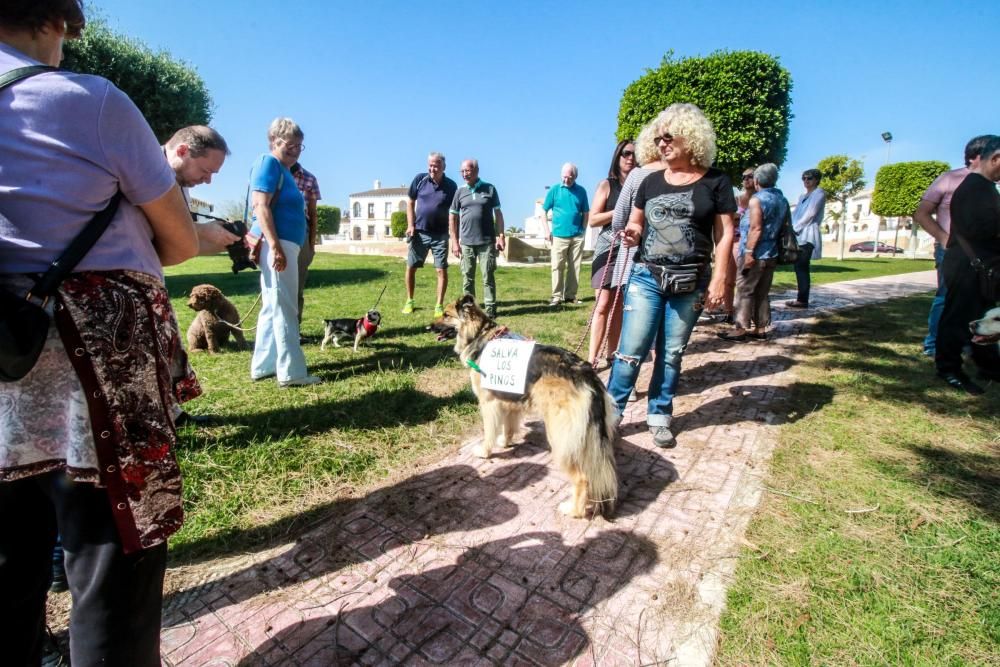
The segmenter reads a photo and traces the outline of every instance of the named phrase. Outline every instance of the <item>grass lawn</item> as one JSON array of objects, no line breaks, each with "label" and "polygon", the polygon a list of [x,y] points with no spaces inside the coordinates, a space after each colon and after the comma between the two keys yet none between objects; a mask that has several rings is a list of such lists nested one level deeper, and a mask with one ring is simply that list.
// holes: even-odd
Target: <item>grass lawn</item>
[{"label": "grass lawn", "polygon": [[[449,344],[439,343],[424,329],[432,315],[434,271],[429,267],[417,272],[417,311],[408,317],[398,313],[403,301],[403,261],[391,257],[318,254],[309,276],[303,332],[310,340],[304,347],[310,370],[327,380],[317,387],[279,390],[274,381],[252,382],[249,378],[250,351],[230,351],[216,355],[191,355],[206,394],[185,407],[194,414],[213,414],[220,422],[211,428],[186,427],[180,432],[179,457],[184,475],[187,522],[170,544],[173,562],[189,562],[254,547],[289,534],[317,518],[335,500],[377,482],[406,474],[419,459],[453,450],[479,423],[475,401]],[[551,311],[546,305],[550,288],[547,267],[498,269],[499,319],[517,332],[574,350],[581,338],[594,300],[589,289],[580,291],[586,303]],[[245,317],[259,292],[259,274],[250,271],[233,276],[226,256],[196,259],[167,271],[167,281],[183,331],[195,315],[184,305],[190,288],[205,281],[221,288]],[[371,307],[385,284],[389,286],[379,306],[383,316],[382,328],[355,354],[348,348],[319,350],[323,318],[360,316]],[[825,259],[813,265],[814,284],[932,268],[931,261],[894,259],[853,259],[840,262]],[[775,278],[776,290],[794,286],[794,274],[784,266]],[[450,268],[450,295],[457,297],[461,285],[456,265]],[[589,267],[580,280],[589,285]],[[256,312],[245,324],[255,324]]]},{"label": "grass lawn", "polygon": [[846,311],[822,320],[814,330],[814,345],[799,372],[800,381],[834,396],[832,402],[817,405],[816,396],[800,394],[789,408],[809,415],[782,428],[766,485],[769,489],[749,529],[723,619],[718,664],[727,665],[1000,665],[1000,387],[993,385],[984,397],[968,397],[949,389],[934,377],[932,361],[919,354],[930,298],[916,297],[879,306],[876,316],[869,308]]}]

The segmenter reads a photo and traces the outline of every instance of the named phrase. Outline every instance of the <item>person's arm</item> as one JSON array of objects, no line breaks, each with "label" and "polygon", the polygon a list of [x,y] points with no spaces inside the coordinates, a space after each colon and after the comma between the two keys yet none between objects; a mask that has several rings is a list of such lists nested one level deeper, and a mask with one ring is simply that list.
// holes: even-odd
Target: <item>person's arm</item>
[{"label": "person's arm", "polygon": [[165,194],[139,207],[145,215],[153,231],[153,244],[162,265],[169,266],[181,263],[196,255],[199,250],[199,239],[193,222],[179,187],[175,183]]},{"label": "person's arm", "polygon": [[213,255],[222,252],[228,246],[240,240],[240,237],[227,231],[222,225],[216,222],[194,224],[199,242],[199,255]]},{"label": "person's arm", "polygon": [[761,237],[763,229],[763,214],[759,201],[755,198],[751,198],[747,205],[749,214],[749,230],[745,250],[743,268],[748,269],[754,265],[756,260],[754,254]]},{"label": "person's arm", "polygon": [[505,227],[504,218],[501,210],[495,209],[494,213],[495,217],[496,241],[496,246],[497,250],[502,251],[505,249]]},{"label": "person's arm", "polygon": [[412,199],[408,199],[406,206],[407,225],[406,236],[411,238],[415,233],[415,201]]},{"label": "person's arm", "polygon": [[449,212],[449,222],[450,234],[452,241],[452,251],[456,258],[461,258],[461,250],[459,236],[459,213],[453,210]]},{"label": "person's arm", "polygon": [[274,193],[255,191],[251,192],[251,205],[262,234],[270,249],[272,259],[271,264],[275,271],[281,272],[287,268],[287,261],[278,237],[272,210],[270,206]]},{"label": "person's arm", "polygon": [[317,199],[311,195],[307,200],[306,209],[306,215],[308,227],[308,243],[314,247],[316,244],[318,224]]},{"label": "person's arm", "polygon": [[625,247],[633,247],[639,245],[644,228],[645,221],[643,208],[633,207],[627,224],[624,230],[624,234],[622,242]]},{"label": "person's arm", "polygon": [[938,209],[938,204],[932,201],[922,199],[913,215],[914,221],[934,238],[936,242],[943,247],[947,246],[949,235],[937,222],[934,216]]},{"label": "person's arm", "polygon": [[636,179],[632,178],[630,175],[623,187],[612,215],[612,232],[618,232],[624,229],[629,220],[632,205],[634,198],[633,194],[635,190]]},{"label": "person's arm", "polygon": [[733,213],[724,213],[716,215],[714,226],[715,248],[715,262],[705,304],[708,308],[721,307],[725,301],[726,287],[729,277],[730,262],[725,259],[731,256],[733,240]]},{"label": "person's arm", "polygon": [[606,178],[597,187],[591,209],[592,213],[587,224],[594,227],[602,227],[611,222],[614,214],[614,210],[608,211],[606,209],[607,201],[610,194],[610,186],[609,182]]}]

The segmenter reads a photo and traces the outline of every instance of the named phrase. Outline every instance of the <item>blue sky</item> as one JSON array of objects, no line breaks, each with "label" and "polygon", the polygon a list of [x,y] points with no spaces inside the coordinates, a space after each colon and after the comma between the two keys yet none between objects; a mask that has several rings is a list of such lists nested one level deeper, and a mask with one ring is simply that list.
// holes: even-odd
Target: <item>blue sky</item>
[{"label": "blue sky", "polygon": [[206,82],[215,103],[213,122],[230,144],[233,154],[211,185],[198,187],[192,194],[216,204],[243,199],[251,160],[266,149],[266,128],[273,116],[290,115],[307,133],[302,164],[318,176],[325,203],[346,207],[348,193],[369,189],[377,177],[385,187],[408,184],[433,149],[448,156],[447,174],[460,183],[459,165],[464,156],[479,158],[482,177],[498,186],[509,226],[521,226],[546,186],[558,181],[561,163],[573,160],[589,193],[607,173],[621,94],[629,83],[658,64],[670,48],[679,57],[706,55],[718,49],[763,51],[777,56],[793,77],[791,133],[779,184],[792,201],[801,191],[800,172],[829,154],[844,153],[862,160],[871,179],[888,156],[879,134],[892,131],[891,161],[937,159],[958,166],[966,140],[977,134],[1000,132],[1000,81],[996,54],[987,32],[1000,25],[1000,2],[845,2],[829,3],[581,1],[429,2],[258,2],[254,0],[91,0],[86,7],[100,11],[114,30],[139,39],[194,66]]}]

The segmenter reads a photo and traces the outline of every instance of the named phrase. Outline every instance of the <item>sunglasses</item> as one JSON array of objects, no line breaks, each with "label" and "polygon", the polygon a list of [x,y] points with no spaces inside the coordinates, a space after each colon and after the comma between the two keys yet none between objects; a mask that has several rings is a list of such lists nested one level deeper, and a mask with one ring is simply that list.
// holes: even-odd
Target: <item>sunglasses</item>
[{"label": "sunglasses", "polygon": [[802,179],[804,181],[811,181],[815,180],[815,178],[811,176],[803,176]]},{"label": "sunglasses", "polygon": [[635,155],[635,151],[626,150],[621,152],[621,158],[633,158]]},{"label": "sunglasses", "polygon": [[660,136],[654,137],[653,141],[655,146],[661,143],[671,143],[675,139],[670,133],[666,133]]},{"label": "sunglasses", "polygon": [[753,174],[743,174],[742,176],[742,180],[752,180],[753,178]]}]

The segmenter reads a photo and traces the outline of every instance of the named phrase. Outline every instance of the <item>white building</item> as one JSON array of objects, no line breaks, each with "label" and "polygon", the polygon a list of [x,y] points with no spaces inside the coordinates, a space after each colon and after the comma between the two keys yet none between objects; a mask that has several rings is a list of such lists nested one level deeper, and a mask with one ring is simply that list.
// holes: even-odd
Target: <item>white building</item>
[{"label": "white building", "polygon": [[348,228],[341,230],[347,240],[362,241],[380,241],[391,240],[391,214],[396,211],[405,212],[408,195],[408,187],[382,188],[380,180],[375,180],[371,190],[350,194],[348,209],[350,217]]}]

